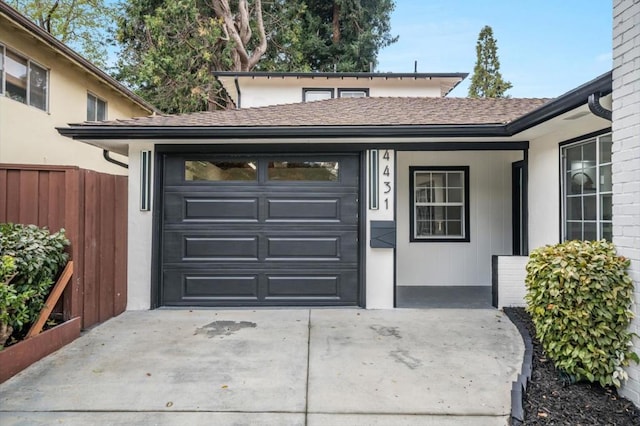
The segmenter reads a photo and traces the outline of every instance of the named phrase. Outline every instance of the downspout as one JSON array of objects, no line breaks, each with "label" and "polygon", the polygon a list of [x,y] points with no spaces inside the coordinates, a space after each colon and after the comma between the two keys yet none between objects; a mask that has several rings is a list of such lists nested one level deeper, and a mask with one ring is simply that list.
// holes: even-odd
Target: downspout
[{"label": "downspout", "polygon": [[588,98],[588,105],[590,110],[593,114],[597,116],[605,119],[612,122],[612,111],[605,108],[600,104],[600,99],[601,95],[600,91],[592,94]]},{"label": "downspout", "polygon": [[236,88],[237,94],[237,108],[240,109],[241,107],[241,92],[238,79],[238,76],[235,76],[234,79],[234,83]]},{"label": "downspout", "polygon": [[103,156],[105,160],[109,162],[128,169],[128,164],[121,162],[110,157],[110,151],[109,151],[105,149],[103,151]]}]

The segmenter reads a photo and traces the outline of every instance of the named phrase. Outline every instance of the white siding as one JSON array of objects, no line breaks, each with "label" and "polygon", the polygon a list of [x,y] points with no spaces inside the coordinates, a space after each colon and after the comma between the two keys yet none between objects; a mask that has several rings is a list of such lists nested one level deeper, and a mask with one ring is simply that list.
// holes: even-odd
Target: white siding
[{"label": "white siding", "polygon": [[498,256],[498,276],[499,280],[498,285],[498,308],[507,307],[521,307],[526,306],[525,298],[526,290],[525,284],[526,272],[526,265],[528,261],[528,256]]},{"label": "white siding", "polygon": [[[491,255],[507,255],[512,253],[511,190],[511,163],[522,159],[522,153],[518,151],[460,151],[456,152],[397,152],[397,193],[397,286],[491,286]],[[470,242],[441,243],[429,242],[420,242],[410,243],[409,166],[470,166]]]},{"label": "white siding", "polygon": [[[614,0],[613,21],[613,57],[614,63],[613,80],[613,241],[617,247],[618,253],[630,259],[631,265],[629,272],[635,284],[635,303],[634,308],[636,317],[631,324],[630,331],[640,335],[640,148],[640,3],[636,0]],[[621,393],[640,406],[640,366],[633,364],[628,370],[629,378]],[[634,338],[635,353],[640,353],[640,339]]]}]

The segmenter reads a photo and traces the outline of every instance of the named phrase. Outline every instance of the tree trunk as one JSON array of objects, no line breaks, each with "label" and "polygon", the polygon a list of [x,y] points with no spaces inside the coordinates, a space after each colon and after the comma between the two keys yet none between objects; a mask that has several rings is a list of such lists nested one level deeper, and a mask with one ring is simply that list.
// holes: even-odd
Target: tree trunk
[{"label": "tree trunk", "polygon": [[13,332],[13,328],[9,325],[4,323],[0,323],[0,348],[4,346],[5,342],[8,340]]}]

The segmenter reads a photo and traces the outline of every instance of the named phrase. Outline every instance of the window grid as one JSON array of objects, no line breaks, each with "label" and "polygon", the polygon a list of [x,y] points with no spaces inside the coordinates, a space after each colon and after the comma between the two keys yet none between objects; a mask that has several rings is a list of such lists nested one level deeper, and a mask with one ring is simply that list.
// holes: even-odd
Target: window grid
[{"label": "window grid", "polygon": [[429,170],[418,170],[413,172],[413,239],[418,240],[466,240],[467,236],[465,203],[467,202],[465,185],[466,179],[465,170],[439,170],[435,169]]},{"label": "window grid", "polygon": [[[563,201],[562,205],[563,221],[562,236],[564,240],[581,239],[586,240],[612,239],[612,197],[611,174],[611,133],[567,145],[562,147],[562,166],[563,176],[562,185]],[[578,159],[575,154],[579,149],[580,154]],[[589,156],[589,150],[594,154]]]},{"label": "window grid", "polygon": [[87,121],[103,121],[107,120],[107,102],[90,93],[87,93]]}]

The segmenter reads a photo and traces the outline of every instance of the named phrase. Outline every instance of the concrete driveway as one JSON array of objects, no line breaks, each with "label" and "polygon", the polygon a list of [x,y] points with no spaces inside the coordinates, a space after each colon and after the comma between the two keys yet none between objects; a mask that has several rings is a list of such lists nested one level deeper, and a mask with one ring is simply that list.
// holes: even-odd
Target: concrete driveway
[{"label": "concrete driveway", "polygon": [[421,310],[289,309],[285,310],[167,310],[127,312],[91,330],[71,344],[0,385],[0,423],[4,426],[23,424],[194,425],[507,425],[510,408],[510,388],[521,366],[524,347],[516,327],[497,310]]}]

